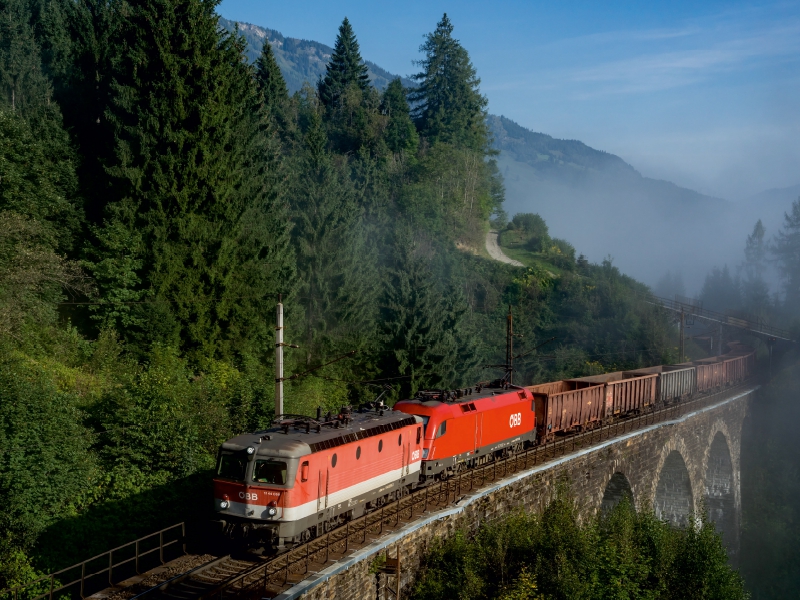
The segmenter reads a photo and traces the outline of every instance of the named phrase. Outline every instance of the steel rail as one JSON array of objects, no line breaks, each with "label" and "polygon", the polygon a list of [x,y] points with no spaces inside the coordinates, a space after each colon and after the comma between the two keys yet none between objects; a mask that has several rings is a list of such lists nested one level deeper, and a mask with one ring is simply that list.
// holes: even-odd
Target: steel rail
[{"label": "steel rail", "polygon": [[745,388],[742,382],[685,402],[679,402],[582,432],[574,433],[473,469],[466,470],[444,481],[423,487],[314,539],[228,580],[217,588],[196,598],[199,600],[225,600],[273,597],[289,586],[303,580],[310,572],[312,563],[321,565],[344,556],[354,546],[361,547],[378,538],[388,529],[393,530],[410,521],[417,515],[455,503],[467,493],[510,475],[556,459],[574,451],[662,422],[671,420],[715,403],[720,396]]},{"label": "steel rail", "polygon": [[[393,530],[410,521],[417,515],[443,508],[456,502],[467,493],[510,475],[556,459],[576,450],[596,444],[660,422],[667,421],[712,404],[723,395],[744,387],[742,382],[683,402],[677,402],[630,417],[616,420],[588,430],[571,433],[520,452],[459,473],[445,480],[415,490],[341,526],[272,558],[230,576],[216,586],[192,597],[201,600],[228,600],[234,598],[265,597],[273,592],[277,594],[283,589],[309,574],[312,563],[321,565],[346,555],[353,545],[360,547],[382,536],[386,530]],[[80,598],[85,598],[85,580],[108,571],[109,585],[113,588],[113,569],[134,560],[139,575],[140,557],[159,551],[159,560],[164,564],[164,548],[182,542],[185,556],[185,523],[179,523],[41,578],[31,583],[0,592],[0,599],[21,600],[53,600],[55,595],[80,582]],[[164,590],[195,575],[211,569],[229,559],[229,555],[208,562],[158,584],[135,595],[131,600],[141,600],[152,595],[163,595]],[[86,574],[86,564],[108,556],[108,567]],[[135,556],[116,563],[112,562],[114,553],[130,547],[135,548]],[[64,584],[58,580],[58,576],[81,567],[81,577]],[[48,584],[49,592],[31,596],[20,593],[38,584]],[[140,552],[140,543],[159,535],[159,546]],[[180,538],[164,542],[164,534],[178,528],[181,532]]]},{"label": "steel rail", "polygon": [[188,571],[174,576],[133,596],[128,600],[136,600],[155,595],[163,597],[181,598],[201,596],[205,592],[216,589],[232,578],[236,577],[242,573],[252,571],[254,567],[253,562],[263,562],[263,558],[259,560],[252,557],[245,559],[235,557],[231,554],[213,559]]}]

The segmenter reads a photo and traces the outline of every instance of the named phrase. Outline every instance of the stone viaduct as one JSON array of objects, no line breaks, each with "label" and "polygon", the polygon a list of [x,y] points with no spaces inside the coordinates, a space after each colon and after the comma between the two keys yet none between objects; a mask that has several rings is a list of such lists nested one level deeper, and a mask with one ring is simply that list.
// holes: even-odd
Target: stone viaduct
[{"label": "stone viaduct", "polygon": [[737,563],[741,507],[740,484],[740,458],[742,426],[756,389],[728,393],[712,405],[672,420],[658,423],[574,452],[509,477],[472,493],[453,506],[423,516],[315,574],[278,596],[282,600],[301,598],[305,600],[339,599],[376,600],[376,575],[369,570],[377,555],[396,556],[399,549],[402,562],[401,587],[407,590],[412,582],[426,548],[435,536],[447,536],[459,528],[473,529],[483,521],[497,518],[519,507],[533,511],[541,510],[552,495],[558,480],[567,478],[583,514],[588,515],[612,506],[628,493],[637,507],[651,506],[661,518],[679,525],[686,522],[691,513],[705,508],[722,535],[733,564]]}]

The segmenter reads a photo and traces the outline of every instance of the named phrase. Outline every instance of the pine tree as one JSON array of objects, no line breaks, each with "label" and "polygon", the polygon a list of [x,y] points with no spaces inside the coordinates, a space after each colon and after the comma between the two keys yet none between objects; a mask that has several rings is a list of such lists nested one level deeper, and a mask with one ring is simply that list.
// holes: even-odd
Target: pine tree
[{"label": "pine tree", "polygon": [[331,58],[326,68],[326,76],[318,82],[318,93],[323,104],[329,108],[336,107],[342,95],[348,87],[355,85],[363,92],[367,92],[370,86],[368,70],[361,57],[358,43],[349,20],[345,17],[340,27]]},{"label": "pine tree", "polygon": [[[242,59],[243,40],[220,32],[213,0],[148,0],[133,6],[117,44],[124,49],[116,66],[113,101],[107,113],[116,135],[115,156],[108,168],[114,201],[108,207],[104,224],[97,231],[97,242],[90,252],[92,268],[108,301],[120,296],[149,302],[135,308],[144,329],[125,331],[145,348],[156,340],[172,344],[178,335],[183,349],[196,359],[223,357],[251,351],[268,334],[264,318],[291,272],[287,225],[271,174],[264,172],[264,155],[270,148],[253,71]],[[108,305],[100,314],[106,325],[124,325],[116,320],[117,305]]]},{"label": "pine tree", "polygon": [[800,197],[793,203],[789,213],[785,213],[783,227],[776,237],[773,249],[773,253],[777,259],[780,271],[784,280],[785,300],[785,306],[796,315],[800,306]]},{"label": "pine tree", "polygon": [[389,149],[396,154],[402,153],[413,156],[417,150],[419,139],[416,129],[410,117],[410,110],[405,91],[399,78],[395,78],[387,87],[382,97],[381,110],[388,118],[388,123],[384,134],[384,138]]},{"label": "pine tree", "polygon": [[410,95],[411,102],[416,105],[413,112],[420,134],[433,142],[444,142],[466,147],[483,153],[489,150],[489,131],[486,122],[487,99],[479,92],[480,80],[466,50],[452,37],[453,25],[445,13],[435,31],[427,35],[420,49],[426,57],[418,62],[423,71],[413,76],[420,86]]},{"label": "pine tree", "polygon": [[77,194],[76,157],[63,126],[59,108],[52,100],[52,85],[42,68],[41,53],[30,20],[30,10],[24,0],[0,0],[0,138],[3,142],[0,146],[0,210],[7,210],[46,223],[53,241],[52,248],[62,251],[70,250],[81,221],[81,212]]},{"label": "pine tree", "polygon": [[297,179],[293,188],[293,240],[298,252],[297,262],[300,284],[298,292],[304,313],[301,325],[304,329],[302,344],[306,364],[319,363],[323,358],[352,350],[361,350],[359,361],[368,360],[376,339],[377,297],[379,287],[375,256],[366,237],[363,208],[358,204],[355,190],[346,165],[336,165],[326,150],[321,118],[312,103],[309,118],[310,125],[305,137],[305,148],[296,167]]},{"label": "pine tree", "polygon": [[9,110],[27,116],[43,105],[48,103],[51,97],[51,87],[46,77],[42,72],[40,50],[34,36],[34,30],[30,23],[30,12],[26,0],[0,0],[0,84],[2,91],[0,102]]},{"label": "pine tree", "polygon": [[752,234],[747,237],[744,253],[746,261],[741,265],[742,277],[742,290],[743,302],[746,309],[755,313],[759,313],[769,305],[769,288],[764,278],[764,274],[767,266],[766,261],[767,246],[765,238],[765,229],[760,219],[755,224]]},{"label": "pine tree", "polygon": [[255,63],[256,69],[256,81],[260,92],[262,93],[264,106],[274,111],[289,99],[288,92],[286,84],[277,62],[269,40],[265,38],[261,54]]},{"label": "pine tree", "polygon": [[382,308],[383,348],[382,371],[388,376],[406,376],[401,385],[401,397],[412,397],[420,388],[441,388],[461,384],[475,366],[475,348],[464,332],[466,304],[460,292],[445,291],[437,284],[431,264],[423,256],[408,230],[400,228],[395,246],[394,266],[389,272],[386,280]]},{"label": "pine tree", "polygon": [[740,280],[731,276],[729,268],[726,264],[721,270],[715,266],[706,278],[700,296],[704,307],[721,312],[731,308],[739,308],[741,305],[741,299]]},{"label": "pine tree", "polygon": [[41,42],[46,72],[53,78],[54,96],[63,114],[64,122],[81,153],[81,158],[77,170],[80,183],[80,193],[84,200],[84,210],[87,221],[96,225],[102,223],[106,206],[110,199],[108,179],[104,164],[114,155],[114,131],[106,112],[111,101],[113,77],[112,65],[119,57],[122,47],[118,44],[128,11],[120,9],[121,3],[116,0],[28,0],[39,6],[35,29]]}]

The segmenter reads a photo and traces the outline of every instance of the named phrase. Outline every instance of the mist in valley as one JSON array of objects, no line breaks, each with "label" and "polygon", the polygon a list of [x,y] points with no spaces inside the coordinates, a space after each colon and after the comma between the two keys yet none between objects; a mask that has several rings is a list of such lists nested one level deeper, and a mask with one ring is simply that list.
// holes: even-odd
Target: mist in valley
[{"label": "mist in valley", "polygon": [[[492,118],[496,149],[500,151],[498,165],[506,187],[505,209],[510,216],[519,213],[538,213],[547,221],[551,235],[568,240],[592,262],[600,262],[610,256],[622,271],[649,285],[657,295],[672,297],[676,293],[692,297],[702,294],[706,278],[715,268],[727,268],[734,278],[740,273],[746,241],[759,219],[765,231],[764,240],[768,245],[784,224],[784,217],[800,194],[800,184],[787,188],[771,189],[739,202],[706,195],[665,181],[645,177],[621,158],[572,140],[559,140],[527,130],[504,118]],[[779,290],[779,275],[771,256],[767,258],[762,275],[774,292]],[[669,281],[668,273],[675,278],[674,287]]]}]

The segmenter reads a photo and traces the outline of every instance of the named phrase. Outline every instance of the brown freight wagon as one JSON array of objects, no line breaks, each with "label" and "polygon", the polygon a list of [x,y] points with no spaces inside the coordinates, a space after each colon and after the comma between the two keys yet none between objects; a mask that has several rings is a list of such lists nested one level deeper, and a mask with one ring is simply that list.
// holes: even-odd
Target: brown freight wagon
[{"label": "brown freight wagon", "polygon": [[623,372],[624,377],[633,377],[650,374],[658,374],[656,401],[659,403],[668,404],[688,398],[694,394],[696,386],[696,371],[695,366],[663,365]]},{"label": "brown freight wagon", "polygon": [[622,372],[614,372],[601,375],[572,379],[571,382],[603,384],[604,388],[605,413],[603,418],[610,418],[614,416],[622,416],[644,410],[656,403],[656,386],[658,374],[649,374],[640,376],[628,377]]},{"label": "brown freight wagon", "polygon": [[723,361],[723,377],[725,385],[733,385],[742,381],[748,377],[752,371],[754,365],[755,355],[753,351],[747,352],[733,352],[720,357]]},{"label": "brown freight wagon", "polygon": [[533,396],[533,403],[536,416],[537,440],[542,443],[552,439],[556,433],[571,431],[577,429],[590,429],[601,424],[604,415],[603,398],[604,387],[599,384],[569,381],[558,381],[525,387]]},{"label": "brown freight wagon", "polygon": [[722,386],[724,382],[724,375],[722,358],[707,358],[696,361],[693,363],[696,369],[697,383],[697,392],[702,393],[714,390]]}]

